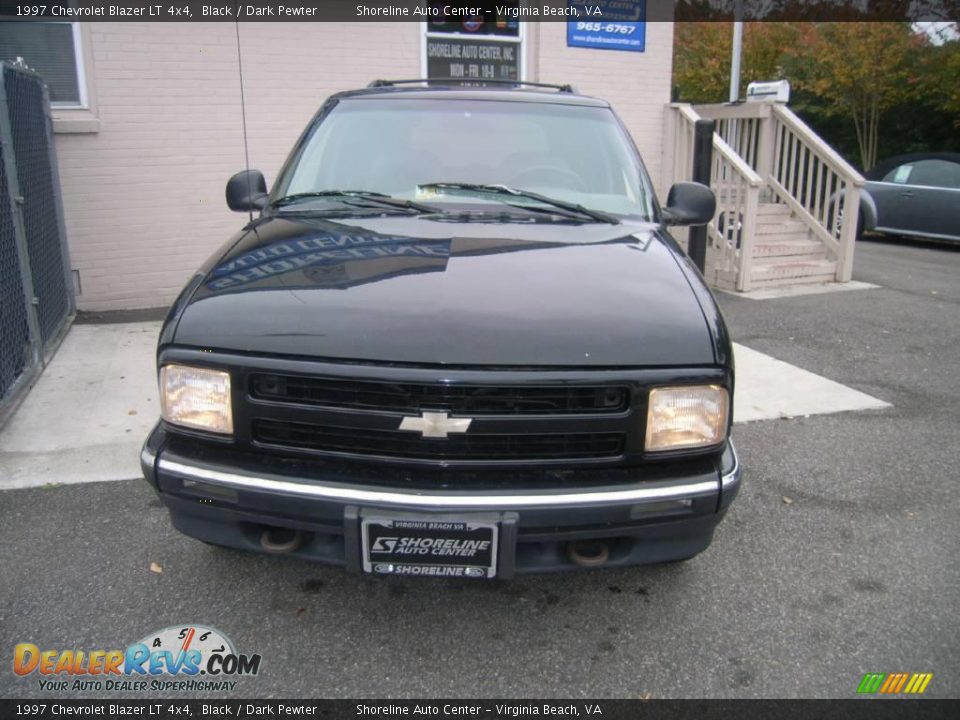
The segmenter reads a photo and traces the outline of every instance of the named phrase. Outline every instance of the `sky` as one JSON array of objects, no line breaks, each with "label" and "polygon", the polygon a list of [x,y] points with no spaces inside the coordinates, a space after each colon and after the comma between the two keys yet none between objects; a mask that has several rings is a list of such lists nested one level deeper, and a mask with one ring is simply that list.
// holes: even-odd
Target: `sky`
[{"label": "sky", "polygon": [[957,23],[953,22],[916,22],[913,27],[918,31],[927,33],[933,43],[938,45],[949,40],[954,40],[960,37],[960,33],[958,33]]}]

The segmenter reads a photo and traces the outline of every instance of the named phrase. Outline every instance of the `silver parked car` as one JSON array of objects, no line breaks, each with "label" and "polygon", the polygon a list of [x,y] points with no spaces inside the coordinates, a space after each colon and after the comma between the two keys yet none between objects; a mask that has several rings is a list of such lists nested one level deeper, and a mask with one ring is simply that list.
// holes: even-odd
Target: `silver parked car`
[{"label": "silver parked car", "polygon": [[865,174],[866,183],[861,194],[859,229],[887,234],[895,234],[956,241],[960,241],[960,153],[916,153],[892,157],[882,162]]}]

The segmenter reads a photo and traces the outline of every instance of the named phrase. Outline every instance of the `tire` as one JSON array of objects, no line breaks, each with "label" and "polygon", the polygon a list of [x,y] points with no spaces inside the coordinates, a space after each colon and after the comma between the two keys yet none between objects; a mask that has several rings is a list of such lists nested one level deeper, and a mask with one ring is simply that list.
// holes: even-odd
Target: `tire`
[{"label": "tire", "polygon": [[[835,237],[839,237],[842,230],[844,211],[842,199],[839,203],[839,208],[834,216],[835,220],[830,223],[830,227],[828,228]],[[855,234],[855,240],[859,241],[863,237],[864,227],[864,217],[862,209],[858,209],[856,233]]]}]

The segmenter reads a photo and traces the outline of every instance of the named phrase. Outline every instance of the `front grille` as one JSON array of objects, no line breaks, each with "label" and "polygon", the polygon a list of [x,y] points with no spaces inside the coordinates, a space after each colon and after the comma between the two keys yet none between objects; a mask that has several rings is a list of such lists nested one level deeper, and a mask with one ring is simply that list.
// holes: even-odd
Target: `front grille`
[{"label": "front grille", "polygon": [[627,387],[562,385],[548,386],[501,386],[435,383],[398,383],[258,373],[250,375],[249,392],[254,399],[328,407],[418,414],[424,410],[445,410],[455,415],[477,416],[482,415],[547,415],[617,413],[624,412],[629,405],[630,395]]},{"label": "front grille", "polygon": [[624,452],[625,434],[614,432],[535,434],[485,434],[475,433],[451,435],[443,439],[423,438],[418,433],[349,428],[267,420],[255,420],[252,427],[253,440],[260,445],[320,452],[334,452],[373,457],[393,457],[429,460],[501,461],[600,458],[618,457]]}]

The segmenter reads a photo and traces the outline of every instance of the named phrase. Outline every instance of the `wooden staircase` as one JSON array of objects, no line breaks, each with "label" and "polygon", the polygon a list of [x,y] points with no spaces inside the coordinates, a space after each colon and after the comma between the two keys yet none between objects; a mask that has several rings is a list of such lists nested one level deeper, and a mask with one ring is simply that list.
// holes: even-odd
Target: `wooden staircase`
[{"label": "wooden staircase", "polygon": [[864,178],[782,103],[749,103],[693,106],[681,103],[671,105],[667,117],[665,147],[673,151],[664,157],[662,186],[667,187],[678,181],[691,179],[695,126],[704,116],[716,121],[709,183],[717,199],[717,212],[708,227],[704,277],[715,288],[737,292],[783,286],[843,283],[851,279],[856,233],[855,223],[841,224],[839,213],[843,207],[857,208]]},{"label": "wooden staircase", "polygon": [[787,205],[778,203],[760,203],[758,207],[752,255],[753,261],[750,265],[751,287],[759,289],[764,287],[834,282],[837,271],[837,261],[829,259],[826,246],[816,238],[804,223],[792,217],[791,211]]}]

